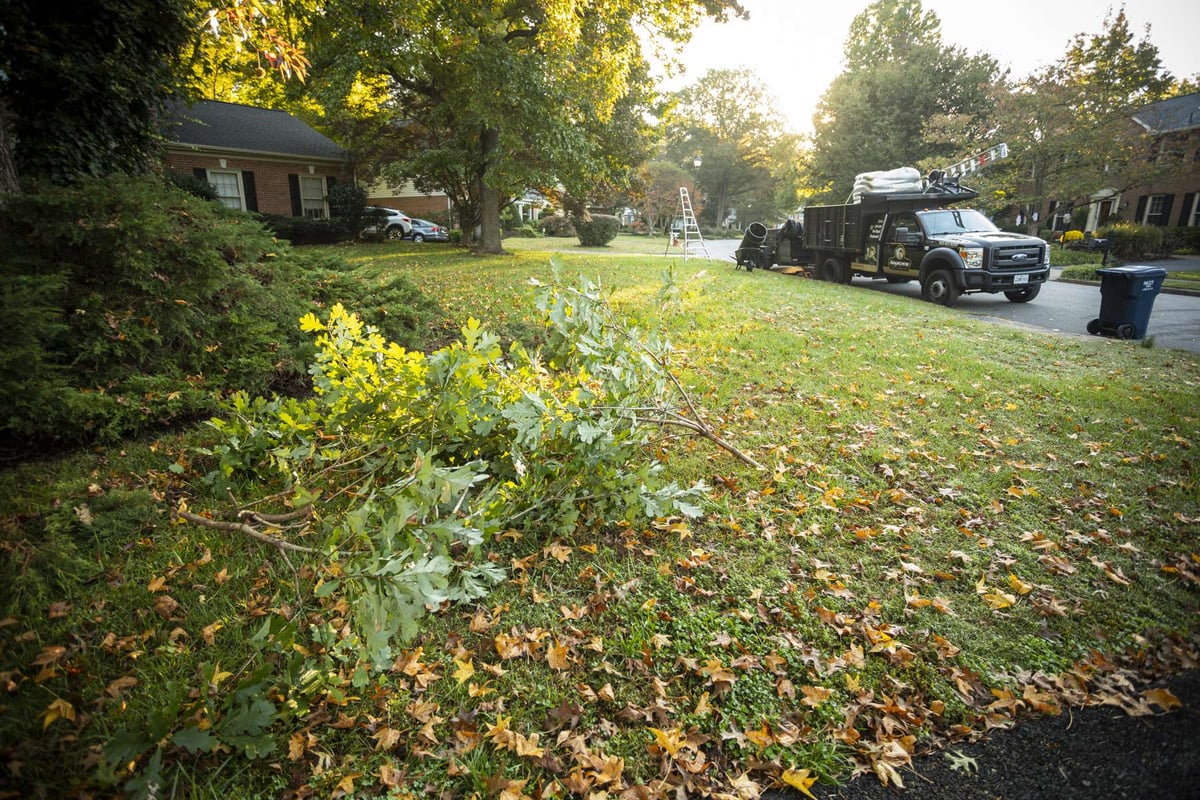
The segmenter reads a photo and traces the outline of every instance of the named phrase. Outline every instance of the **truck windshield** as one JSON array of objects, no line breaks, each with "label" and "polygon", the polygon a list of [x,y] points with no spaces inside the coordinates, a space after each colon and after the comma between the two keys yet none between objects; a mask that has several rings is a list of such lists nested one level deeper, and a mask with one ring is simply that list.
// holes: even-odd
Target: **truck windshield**
[{"label": "truck windshield", "polygon": [[942,235],[967,233],[972,232],[994,232],[999,229],[989,219],[979,212],[968,209],[946,209],[920,213],[920,218],[929,236],[934,237]]}]

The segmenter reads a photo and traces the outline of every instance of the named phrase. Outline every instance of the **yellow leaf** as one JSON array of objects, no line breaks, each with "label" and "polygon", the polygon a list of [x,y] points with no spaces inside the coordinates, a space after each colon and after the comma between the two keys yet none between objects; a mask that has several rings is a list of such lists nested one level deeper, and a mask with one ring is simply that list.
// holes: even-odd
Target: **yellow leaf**
[{"label": "yellow leaf", "polygon": [[325,325],[311,312],[301,317],[299,321],[301,330],[305,332],[312,332],[326,330]]},{"label": "yellow leaf", "polygon": [[59,719],[65,719],[73,722],[76,718],[76,711],[72,704],[65,700],[58,698],[51,702],[43,713],[43,729],[48,728],[50,724]]},{"label": "yellow leaf", "polygon": [[202,637],[208,645],[213,645],[215,641],[215,633],[225,626],[222,621],[217,621],[207,626],[202,629]]},{"label": "yellow leaf", "polygon": [[155,576],[150,582],[147,587],[148,591],[155,592],[163,591],[167,588],[165,576]]},{"label": "yellow leaf", "polygon": [[1029,593],[1033,590],[1033,586],[1021,580],[1017,575],[1010,573],[1008,577],[1008,583],[1018,594],[1023,596]]},{"label": "yellow leaf", "polygon": [[1016,601],[1016,597],[998,590],[997,591],[983,594],[982,596],[986,603],[994,610],[999,610],[1013,606]]},{"label": "yellow leaf", "polygon": [[816,777],[809,774],[809,770],[807,768],[799,770],[789,769],[785,770],[782,776],[782,780],[788,785],[798,790],[808,797],[816,800],[815,796],[809,791],[810,787],[816,782]]},{"label": "yellow leaf", "polygon": [[472,660],[469,659],[465,661],[455,658],[454,661],[456,668],[453,675],[459,685],[468,680],[475,675],[475,671]]},{"label": "yellow leaf", "polygon": [[768,724],[764,721],[759,729],[755,730],[746,730],[745,737],[761,749],[775,743],[775,738]]},{"label": "yellow leaf", "polygon": [[650,729],[655,735],[656,742],[670,757],[674,758],[686,742],[686,738],[683,732],[680,728],[675,728],[665,731],[651,727]]},{"label": "yellow leaf", "polygon": [[304,755],[307,748],[307,743],[306,738],[303,732],[296,732],[289,738],[288,758],[293,761],[298,760]]},{"label": "yellow leaf", "polygon": [[354,779],[361,776],[362,773],[356,772],[345,775],[336,786],[332,796],[336,798],[346,796],[353,796],[354,792]]}]

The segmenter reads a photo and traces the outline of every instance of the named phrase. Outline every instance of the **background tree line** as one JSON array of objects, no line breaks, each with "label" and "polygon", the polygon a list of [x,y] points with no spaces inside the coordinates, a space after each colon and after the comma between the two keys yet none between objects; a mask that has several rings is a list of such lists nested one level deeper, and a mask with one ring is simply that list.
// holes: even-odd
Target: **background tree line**
[{"label": "background tree line", "polygon": [[283,4],[242,0],[91,0],[81,15],[64,16],[29,0],[4,0],[0,42],[0,192],[15,192],[21,178],[68,182],[76,176],[140,171],[153,164],[161,107],[171,99],[204,97],[289,110],[355,152],[359,177],[445,191],[454,200],[466,231],[479,230],[481,250],[500,250],[499,210],[532,187],[580,214],[589,202],[638,207],[647,223],[667,224],[678,208],[678,186],[692,186],[705,223],[779,221],[807,200],[842,202],[856,173],[911,164],[929,170],[1001,141],[1010,143],[1012,158],[975,179],[993,208],[1039,208],[1047,198],[1075,198],[1121,177],[1117,192],[1173,167],[1168,158],[1146,159],[1147,140],[1126,122],[1144,104],[1197,87],[1165,72],[1148,32],[1136,37],[1122,8],[1109,14],[1098,33],[1080,33],[1057,62],[1020,79],[1001,71],[994,57],[944,43],[938,18],[917,0],[878,0],[857,16],[846,33],[844,68],[824,94],[809,138],[784,130],[779,99],[768,96],[749,70],[715,70],[665,98],[652,89],[643,27],[659,42],[683,41],[699,18],[745,13],[735,0],[658,0],[654,2],[500,1],[477,4],[414,4],[399,15],[390,4],[355,0],[294,0]]}]

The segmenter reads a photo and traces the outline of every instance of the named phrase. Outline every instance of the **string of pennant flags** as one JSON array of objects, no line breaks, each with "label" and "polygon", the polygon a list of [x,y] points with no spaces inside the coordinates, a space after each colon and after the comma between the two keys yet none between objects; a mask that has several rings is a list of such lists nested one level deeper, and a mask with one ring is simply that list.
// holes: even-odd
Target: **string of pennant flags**
[{"label": "string of pennant flags", "polygon": [[992,147],[987,150],[962,160],[944,170],[945,175],[951,179],[955,179],[978,171],[993,161],[1008,157],[1008,148],[1005,142]]}]

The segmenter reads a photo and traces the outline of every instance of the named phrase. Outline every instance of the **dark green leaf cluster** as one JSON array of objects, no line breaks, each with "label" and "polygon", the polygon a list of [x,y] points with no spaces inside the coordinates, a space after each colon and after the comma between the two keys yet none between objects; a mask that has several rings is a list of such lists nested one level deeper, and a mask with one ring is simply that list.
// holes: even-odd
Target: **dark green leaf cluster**
[{"label": "dark green leaf cluster", "polygon": [[341,219],[320,219],[302,216],[266,215],[262,218],[265,225],[280,239],[286,240],[295,245],[332,244],[352,239],[355,232]]},{"label": "dark green leaf cluster", "polygon": [[1,312],[6,320],[0,339],[0,435],[10,443],[41,441],[82,442],[112,439],[213,413],[219,393],[235,389],[259,392],[302,388],[313,345],[296,330],[296,320],[318,303],[345,302],[400,340],[410,344],[428,316],[428,305],[408,282],[397,279],[365,290],[327,263],[292,250],[251,217],[199,199],[151,177],[113,177],[6,198],[0,232]]},{"label": "dark green leaf cluster", "polygon": [[16,140],[15,159],[18,174],[25,178],[47,179],[68,184],[81,176],[143,171],[151,162],[159,144],[158,111],[177,89],[176,58],[198,26],[193,17],[197,5],[187,0],[94,0],[78,13],[65,13],[56,5],[27,0],[5,2],[0,27],[0,104],[1,120],[12,123],[9,133]]}]

